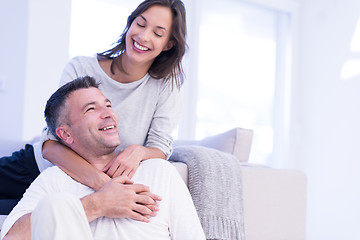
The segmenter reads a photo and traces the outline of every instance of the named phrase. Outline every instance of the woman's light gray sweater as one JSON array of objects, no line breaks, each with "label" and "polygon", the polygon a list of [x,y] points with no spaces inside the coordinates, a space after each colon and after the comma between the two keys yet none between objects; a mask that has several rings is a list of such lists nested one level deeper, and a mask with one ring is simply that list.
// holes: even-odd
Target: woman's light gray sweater
[{"label": "woman's light gray sweater", "polygon": [[179,91],[176,87],[172,88],[172,84],[161,79],[160,80],[152,78],[147,74],[139,80],[129,83],[120,83],[112,79],[104,72],[100,66],[96,56],[89,57],[87,56],[80,56],[72,59],[65,67],[60,83],[62,85],[78,77],[87,75],[93,77],[100,82],[99,88],[112,103],[112,107],[118,116],[119,120],[119,132],[121,140],[121,144],[117,150],[121,150],[132,144],[137,144],[157,148],[163,151],[168,158],[172,151],[172,144],[173,140],[172,133],[177,126],[181,111],[181,96]]}]

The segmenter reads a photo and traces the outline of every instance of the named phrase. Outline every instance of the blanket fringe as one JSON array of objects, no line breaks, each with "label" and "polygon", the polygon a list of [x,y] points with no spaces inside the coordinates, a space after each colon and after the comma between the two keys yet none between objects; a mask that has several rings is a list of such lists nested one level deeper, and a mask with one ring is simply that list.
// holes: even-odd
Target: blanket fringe
[{"label": "blanket fringe", "polygon": [[243,227],[240,227],[238,221],[233,220],[222,217],[214,216],[199,216],[200,219],[207,239],[210,240],[242,240],[246,239],[241,230],[240,232],[239,229],[243,229]]}]

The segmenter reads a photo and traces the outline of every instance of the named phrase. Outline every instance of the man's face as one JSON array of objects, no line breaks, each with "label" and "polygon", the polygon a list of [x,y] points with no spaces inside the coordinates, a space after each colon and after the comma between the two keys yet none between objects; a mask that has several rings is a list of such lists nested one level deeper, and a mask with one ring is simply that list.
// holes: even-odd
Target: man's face
[{"label": "man's face", "polygon": [[101,91],[96,88],[88,88],[74,91],[67,99],[65,107],[68,111],[68,119],[70,124],[69,128],[69,132],[71,136],[71,147],[75,146],[77,149],[81,149],[99,155],[111,153],[120,143],[120,139],[117,127],[118,118],[112,109],[110,101],[103,95]]}]

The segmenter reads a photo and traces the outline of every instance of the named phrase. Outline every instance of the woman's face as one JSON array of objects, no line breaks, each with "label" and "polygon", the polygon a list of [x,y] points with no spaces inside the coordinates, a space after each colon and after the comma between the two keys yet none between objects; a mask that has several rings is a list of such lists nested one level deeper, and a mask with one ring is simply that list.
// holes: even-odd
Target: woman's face
[{"label": "woman's face", "polygon": [[126,55],[130,61],[134,63],[149,64],[149,67],[157,56],[163,51],[169,50],[172,46],[172,41],[169,41],[172,29],[172,13],[170,9],[164,6],[154,5],[135,18],[128,31],[126,37]]}]

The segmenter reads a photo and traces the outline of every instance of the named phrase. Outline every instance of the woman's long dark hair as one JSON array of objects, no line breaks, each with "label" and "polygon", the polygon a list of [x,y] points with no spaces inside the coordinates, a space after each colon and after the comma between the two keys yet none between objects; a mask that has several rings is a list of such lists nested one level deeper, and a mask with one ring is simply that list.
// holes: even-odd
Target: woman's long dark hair
[{"label": "woman's long dark hair", "polygon": [[118,56],[126,50],[126,35],[135,18],[152,6],[157,5],[168,7],[171,10],[173,17],[171,34],[169,40],[174,42],[173,47],[166,51],[161,52],[155,59],[148,72],[150,76],[156,79],[162,79],[169,80],[178,87],[180,87],[184,80],[184,75],[181,61],[185,53],[187,47],[186,40],[186,14],[184,4],[179,0],[145,0],[134,10],[128,18],[126,27],[116,44],[116,46],[104,52],[97,54],[102,59],[113,59],[111,66],[111,71],[114,75],[114,69],[115,65],[123,71],[124,70],[121,64],[121,60]]}]

